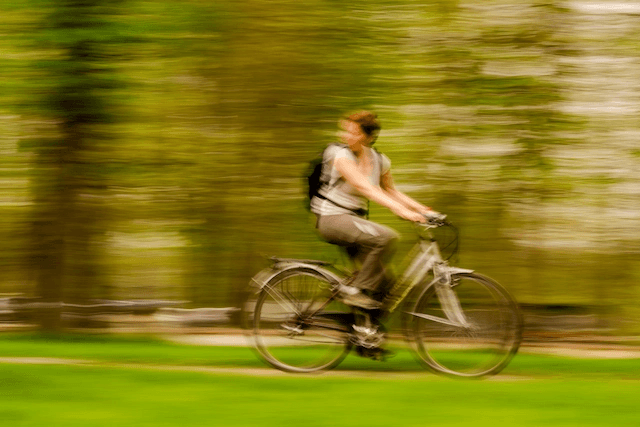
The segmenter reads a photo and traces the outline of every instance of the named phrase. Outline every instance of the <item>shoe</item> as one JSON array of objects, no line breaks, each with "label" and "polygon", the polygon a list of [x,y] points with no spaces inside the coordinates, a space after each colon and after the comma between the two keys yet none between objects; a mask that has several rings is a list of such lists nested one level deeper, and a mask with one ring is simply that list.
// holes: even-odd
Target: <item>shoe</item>
[{"label": "shoe", "polygon": [[369,310],[378,309],[382,307],[382,303],[366,295],[359,289],[351,286],[345,285],[340,285],[338,289],[340,298],[344,304],[361,308]]},{"label": "shoe", "polygon": [[367,349],[371,349],[379,347],[382,345],[385,339],[385,333],[376,326],[370,327],[354,325],[352,325],[353,331],[350,337],[352,343],[357,347],[362,347]]}]

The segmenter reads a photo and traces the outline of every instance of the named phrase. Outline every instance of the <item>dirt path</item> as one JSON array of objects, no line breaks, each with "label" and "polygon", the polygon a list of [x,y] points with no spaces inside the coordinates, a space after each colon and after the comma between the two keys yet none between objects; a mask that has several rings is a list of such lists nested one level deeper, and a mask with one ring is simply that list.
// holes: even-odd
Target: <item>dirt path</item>
[{"label": "dirt path", "polygon": [[[110,362],[86,359],[59,358],[53,357],[0,357],[0,364],[55,365],[60,365],[84,367],[100,367],[130,369],[138,369],[159,371],[192,372],[215,374],[226,374],[256,377],[272,377],[299,376],[265,366],[256,368],[246,367],[224,367],[189,365],[169,365],[142,363],[128,363]],[[521,347],[519,354],[544,354],[574,358],[603,359],[640,359],[640,348],[635,346],[595,343],[547,343],[543,344],[527,343]],[[306,377],[332,377],[382,379],[436,379],[441,378],[427,371],[393,372],[362,370],[336,370],[315,374],[307,374]],[[186,335],[164,336],[169,341],[189,345],[220,346],[247,346],[251,344],[245,336],[234,334],[226,335],[210,334],[208,335]],[[486,380],[503,382],[508,381],[534,380],[538,378],[523,376],[497,375]]]},{"label": "dirt path", "polygon": [[254,376],[271,376],[288,375],[285,373],[274,369],[262,368],[222,367],[217,367],[190,365],[169,365],[138,363],[128,363],[108,362],[85,359],[77,359],[46,357],[0,357],[0,363],[5,364],[47,365],[71,365],[87,367],[104,367],[130,369],[137,369],[186,372],[200,372],[221,374],[236,374]]},{"label": "dirt path", "polygon": [[[56,365],[86,367],[101,367],[121,369],[134,369],[171,372],[190,372],[212,374],[225,374],[255,377],[292,377],[321,378],[328,377],[395,380],[401,379],[412,380],[438,380],[443,378],[425,370],[406,372],[389,372],[364,370],[360,371],[352,370],[334,370],[311,374],[293,374],[284,372],[271,368],[222,367],[200,366],[162,365],[148,364],[104,362],[91,360],[59,358],[29,357],[0,357],[0,364],[43,365]],[[534,377],[507,375],[498,375],[485,379],[486,381],[507,382],[533,380],[539,379]]]},{"label": "dirt path", "polygon": [[[193,372],[213,374],[226,374],[256,377],[294,377],[300,375],[287,373],[268,367],[224,367],[189,365],[166,365],[150,363],[123,363],[84,359],[45,357],[0,357],[0,364],[55,365],[86,367],[98,367],[183,372]],[[640,347],[621,343],[587,342],[524,342],[518,354],[543,354],[581,359],[640,359]],[[187,345],[237,347],[247,347],[251,345],[250,339],[239,331],[230,330],[225,334],[161,334],[162,338],[170,342]],[[435,379],[442,378],[426,370],[403,372],[359,370],[343,370],[339,369],[316,374],[306,374],[305,377],[332,377],[382,379]],[[502,382],[509,381],[534,380],[538,378],[524,376],[500,375],[485,380]],[[392,345],[405,346],[404,341],[394,339]]]},{"label": "dirt path", "polygon": [[[622,344],[588,343],[577,343],[563,342],[561,343],[524,343],[519,350],[520,353],[541,354],[545,354],[575,358],[596,359],[640,359],[640,347]],[[195,334],[191,335],[170,335],[163,337],[169,341],[181,344],[190,345],[217,346],[234,346],[241,347],[250,346],[251,342],[248,337],[236,334],[230,334],[226,335],[222,334]]]}]

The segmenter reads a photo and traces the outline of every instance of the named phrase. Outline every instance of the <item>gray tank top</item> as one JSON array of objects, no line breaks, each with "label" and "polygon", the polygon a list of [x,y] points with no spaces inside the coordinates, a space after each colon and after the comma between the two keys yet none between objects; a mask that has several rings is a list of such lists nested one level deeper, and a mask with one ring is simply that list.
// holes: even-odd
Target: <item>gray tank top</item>
[{"label": "gray tank top", "polygon": [[[317,191],[327,199],[315,197],[311,200],[311,212],[323,216],[346,214],[355,215],[354,211],[367,209],[368,200],[344,179],[334,165],[335,159],[346,158],[358,163],[356,156],[349,148],[342,145],[332,145],[325,150],[323,159],[322,180],[325,184]],[[373,149],[369,149],[369,154],[372,161],[372,166],[367,177],[371,185],[380,186],[381,176],[390,170],[390,160],[385,154],[377,153]]]}]

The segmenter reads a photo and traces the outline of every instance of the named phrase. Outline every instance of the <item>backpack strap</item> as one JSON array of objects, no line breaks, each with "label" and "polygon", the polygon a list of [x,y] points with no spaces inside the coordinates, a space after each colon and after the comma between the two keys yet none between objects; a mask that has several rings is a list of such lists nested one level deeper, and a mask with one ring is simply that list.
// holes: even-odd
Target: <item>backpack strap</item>
[{"label": "backpack strap", "polygon": [[332,200],[319,193],[318,193],[314,196],[321,199],[326,200],[338,207],[351,211],[355,213],[359,216],[366,217],[368,218],[368,209],[358,209],[348,208],[339,204]]}]

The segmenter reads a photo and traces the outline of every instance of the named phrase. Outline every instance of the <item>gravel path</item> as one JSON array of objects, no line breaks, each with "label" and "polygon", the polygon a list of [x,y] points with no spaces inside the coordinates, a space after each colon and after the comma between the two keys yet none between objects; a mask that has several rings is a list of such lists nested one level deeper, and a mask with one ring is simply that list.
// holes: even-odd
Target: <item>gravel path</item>
[{"label": "gravel path", "polygon": [[[596,359],[633,359],[640,358],[640,347],[620,344],[584,343],[524,343],[519,350],[520,353],[541,354],[545,354],[577,358]],[[241,335],[204,334],[200,335],[172,335],[164,337],[169,341],[188,345],[223,346],[230,346],[243,347],[252,345],[249,338]]]},{"label": "gravel path", "polygon": [[[261,368],[200,366],[188,365],[167,365],[140,363],[123,363],[81,359],[46,357],[0,357],[0,364],[57,365],[63,365],[83,367],[100,367],[165,371],[192,372],[239,375],[257,377],[271,377],[294,376],[298,375],[283,372],[266,366]],[[574,358],[597,359],[640,359],[640,347],[622,344],[600,343],[573,343],[567,342],[557,343],[539,343],[524,343],[520,349],[519,354],[546,354]],[[164,335],[164,339],[171,342],[188,345],[248,347],[252,344],[247,336],[237,334],[212,334]],[[427,371],[396,372],[345,370],[336,369],[331,371],[316,374],[304,375],[308,377],[337,377],[383,379],[436,379],[441,378]],[[522,376],[496,375],[485,380],[502,382],[509,381],[533,380],[537,378]]]},{"label": "gravel path", "polygon": [[[400,379],[413,380],[438,380],[443,378],[426,370],[406,372],[389,372],[364,370],[360,371],[354,370],[332,370],[323,372],[307,374],[294,374],[267,367],[263,368],[229,367],[194,366],[166,365],[104,362],[91,360],[56,358],[28,357],[0,357],[0,364],[43,365],[57,365],[87,367],[101,367],[127,369],[135,369],[172,372],[191,372],[213,374],[225,374],[255,377],[302,377],[311,378],[330,377],[351,378],[396,380]],[[539,379],[534,377],[507,375],[498,375],[493,377],[485,378],[486,381],[507,382],[531,380]]]}]

